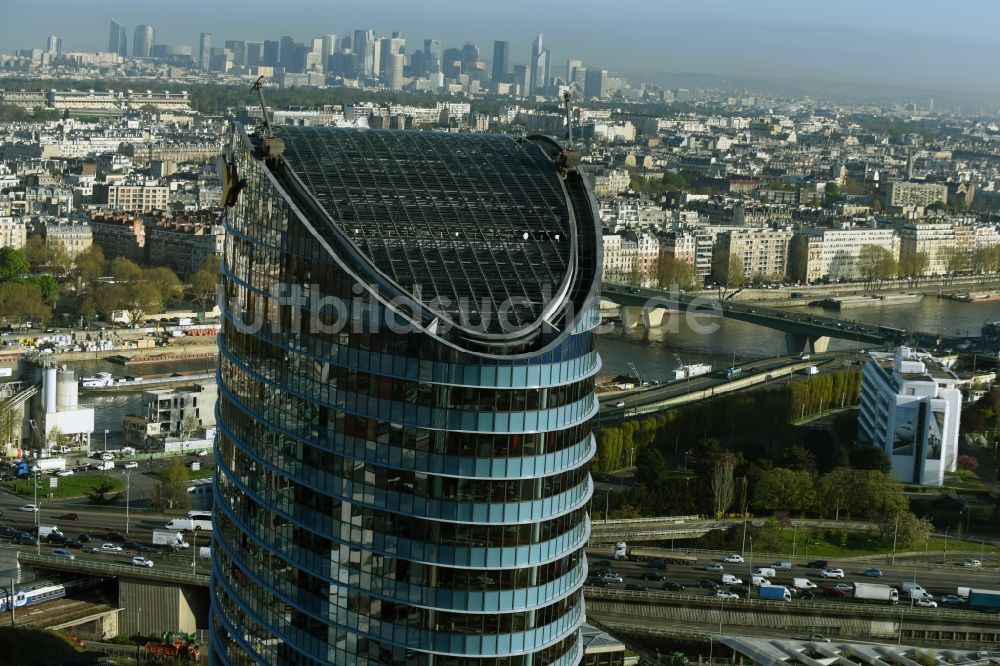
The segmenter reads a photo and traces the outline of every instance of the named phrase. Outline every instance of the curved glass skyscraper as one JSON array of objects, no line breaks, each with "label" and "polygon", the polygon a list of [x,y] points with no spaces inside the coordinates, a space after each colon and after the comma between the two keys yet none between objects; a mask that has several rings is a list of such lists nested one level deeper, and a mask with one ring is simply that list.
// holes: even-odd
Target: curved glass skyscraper
[{"label": "curved glass skyscraper", "polygon": [[594,347],[601,246],[594,202],[568,151],[549,139],[301,127],[275,128],[276,136],[249,135],[238,123],[230,132],[224,176],[228,232],[224,264],[224,324],[220,341],[220,384],[212,595],[214,660],[221,664],[563,665],[580,662],[588,512],[592,483],[585,467],[595,448],[589,422],[598,409],[593,389],[600,362]]}]

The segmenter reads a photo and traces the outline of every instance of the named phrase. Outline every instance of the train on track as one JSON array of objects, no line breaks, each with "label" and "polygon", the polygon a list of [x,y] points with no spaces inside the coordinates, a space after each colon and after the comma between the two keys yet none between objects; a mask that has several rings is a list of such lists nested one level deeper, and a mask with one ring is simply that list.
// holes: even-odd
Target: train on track
[{"label": "train on track", "polygon": [[62,584],[43,583],[37,585],[24,587],[15,589],[12,598],[9,590],[4,590],[0,599],[0,613],[11,609],[11,605],[15,609],[38,604],[66,596],[66,586]]}]

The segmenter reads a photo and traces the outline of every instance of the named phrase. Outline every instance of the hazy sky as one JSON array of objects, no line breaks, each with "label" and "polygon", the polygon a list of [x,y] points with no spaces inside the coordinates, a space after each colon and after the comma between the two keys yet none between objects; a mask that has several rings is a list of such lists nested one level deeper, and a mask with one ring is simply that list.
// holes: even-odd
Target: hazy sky
[{"label": "hazy sky", "polygon": [[426,37],[440,38],[446,46],[460,46],[467,40],[478,42],[484,59],[491,59],[493,39],[511,41],[511,63],[527,63],[531,38],[542,31],[553,58],[553,74],[562,71],[569,56],[618,72],[688,72],[767,78],[797,78],[886,84],[1000,94],[1000,3],[995,0],[842,0],[822,3],[815,0],[700,0],[694,3],[671,0],[410,0],[374,0],[346,3],[333,0],[169,0],[161,3],[100,0],[46,0],[43,12],[37,3],[0,0],[0,50],[42,47],[49,32],[62,36],[67,50],[105,50],[110,18],[127,26],[131,50],[132,29],[141,22],[155,26],[157,43],[188,43],[196,46],[199,31],[210,31],[217,46],[227,39],[276,39],[285,33],[300,40],[330,32],[342,35],[356,28],[370,27],[382,35],[398,29],[406,39],[408,55]]}]

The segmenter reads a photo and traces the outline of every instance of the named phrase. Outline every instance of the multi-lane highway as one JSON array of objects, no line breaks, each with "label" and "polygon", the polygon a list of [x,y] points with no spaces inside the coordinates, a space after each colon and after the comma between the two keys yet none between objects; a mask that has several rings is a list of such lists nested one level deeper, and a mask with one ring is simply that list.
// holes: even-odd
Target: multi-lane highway
[{"label": "multi-lane highway", "polygon": [[[915,581],[938,599],[945,594],[955,595],[958,587],[971,587],[979,589],[1000,589],[1000,571],[996,567],[966,568],[959,563],[948,565],[936,565],[925,562],[897,558],[895,565],[879,563],[875,559],[859,561],[828,561],[829,566],[842,568],[846,576],[842,579],[823,579],[819,569],[806,567],[803,560],[794,561],[792,569],[787,571],[776,571],[776,576],[769,579],[772,584],[792,587],[793,578],[807,578],[818,586],[814,592],[816,598],[855,604],[849,597],[828,597],[823,590],[845,583],[852,585],[856,582],[880,583],[896,586],[908,581]],[[714,591],[697,587],[700,579],[710,580],[725,588],[731,587],[721,584],[722,574],[733,574],[748,584],[751,569],[772,565],[772,560],[763,558],[740,564],[731,564],[707,557],[700,558],[696,565],[690,566],[668,564],[664,567],[653,567],[644,562],[612,561],[607,550],[587,552],[592,581],[599,570],[608,569],[622,576],[624,582],[608,584],[609,588],[623,588],[627,585],[641,585],[650,590],[662,590],[665,582],[643,578],[654,573],[664,574],[665,581],[685,585],[684,593],[709,596],[714,595]],[[881,568],[882,577],[865,577],[862,572],[871,568]],[[723,572],[706,570],[707,566],[714,563],[722,564]],[[901,596],[900,603],[909,602]]]}]

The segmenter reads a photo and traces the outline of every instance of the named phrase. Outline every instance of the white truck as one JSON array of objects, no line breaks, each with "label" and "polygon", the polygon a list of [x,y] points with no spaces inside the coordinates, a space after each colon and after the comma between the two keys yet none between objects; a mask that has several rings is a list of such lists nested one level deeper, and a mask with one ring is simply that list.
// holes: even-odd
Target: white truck
[{"label": "white truck", "polygon": [[47,458],[45,459],[39,459],[34,462],[34,471],[43,472],[53,472],[66,469],[66,460],[63,458]]},{"label": "white truck", "polygon": [[809,590],[817,588],[817,585],[811,582],[808,578],[803,578],[797,577],[793,579],[793,587],[797,589],[804,590]]},{"label": "white truck", "polygon": [[858,582],[854,586],[853,596],[855,600],[883,602],[889,604],[897,604],[899,598],[897,590],[888,585]]},{"label": "white truck", "polygon": [[819,372],[818,366],[812,365],[805,368],[804,373],[807,375],[817,375]]},{"label": "white truck", "polygon": [[899,589],[905,599],[918,599],[926,597],[932,597],[922,586],[915,582],[908,581],[900,584]]},{"label": "white truck", "polygon": [[615,543],[614,547],[613,556],[613,560],[623,560],[628,558],[628,551],[627,542],[620,541]]},{"label": "white truck", "polygon": [[98,470],[104,471],[114,469],[115,467],[115,462],[111,460],[101,460],[96,465]]},{"label": "white truck", "polygon": [[51,533],[62,537],[62,533],[57,526],[52,526],[38,525],[38,535],[39,539],[46,539]]},{"label": "white truck", "polygon": [[163,530],[153,530],[152,535],[152,543],[156,545],[167,545],[176,548],[187,548],[191,545],[185,541],[182,533],[178,532]]}]

